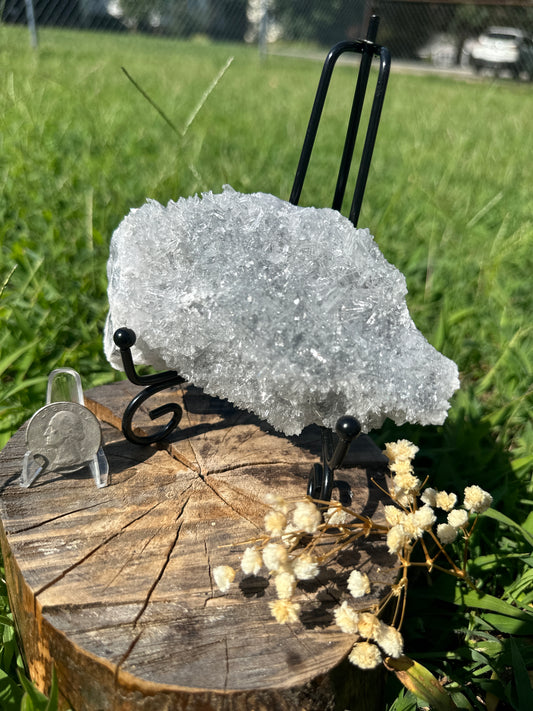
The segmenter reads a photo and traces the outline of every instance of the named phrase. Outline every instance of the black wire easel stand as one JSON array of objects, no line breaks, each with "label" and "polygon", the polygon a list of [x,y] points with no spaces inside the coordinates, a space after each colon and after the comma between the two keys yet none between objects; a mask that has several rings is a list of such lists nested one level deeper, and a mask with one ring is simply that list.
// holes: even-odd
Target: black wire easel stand
[{"label": "black wire easel stand", "polygon": [[[332,205],[333,209],[341,210],[351,165],[362,113],[373,57],[379,57],[379,70],[356,182],[349,218],[355,227],[358,221],[369,171],[388,80],[391,60],[389,50],[375,43],[380,19],[374,15],[370,18],[366,39],[362,40],[341,42],[334,46],[327,55],[319,82],[289,201],[296,205],[299,201],[334,68],[339,57],[345,53],[361,54],[357,81]],[[137,375],[130,350],[136,341],[136,335],[131,329],[121,328],[114,332],[114,342],[119,347],[126,375],[132,383],[145,387],[126,407],[122,421],[122,431],[127,439],[136,444],[145,445],[160,441],[169,435],[179,424],[183,409],[176,403],[170,403],[149,411],[150,418],[154,420],[166,414],[172,414],[171,419],[152,435],[140,436],[133,431],[133,418],[136,412],[153,394],[185,381],[176,371],[168,371],[146,376]],[[351,443],[361,432],[360,424],[353,416],[343,416],[336,422],[336,444],[332,430],[321,427],[322,451],[321,463],[316,463],[310,472],[307,493],[314,498],[324,501],[330,500],[334,483],[334,471],[342,465]]]}]

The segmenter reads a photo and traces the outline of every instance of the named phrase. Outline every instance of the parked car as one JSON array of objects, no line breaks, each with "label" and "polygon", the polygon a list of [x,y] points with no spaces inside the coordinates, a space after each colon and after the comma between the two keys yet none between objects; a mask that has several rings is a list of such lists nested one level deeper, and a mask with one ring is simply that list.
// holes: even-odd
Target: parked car
[{"label": "parked car", "polygon": [[456,63],[457,49],[457,40],[450,34],[440,33],[433,36],[421,47],[417,50],[416,54],[420,59],[431,62],[433,65],[443,67],[451,67]]},{"label": "parked car", "polygon": [[477,71],[486,68],[491,70],[498,74],[503,71],[509,71],[517,79],[521,73],[526,72],[533,80],[533,39],[519,29],[504,27],[490,27],[487,31],[481,34],[476,42],[470,46],[470,59],[472,67]]},{"label": "parked car", "polygon": [[416,56],[421,59],[432,64],[437,67],[444,68],[451,68],[459,66],[466,68],[470,66],[470,58],[469,49],[470,45],[474,40],[472,38],[464,40],[461,46],[459,37],[452,34],[438,33],[429,38],[427,42],[416,50]]}]

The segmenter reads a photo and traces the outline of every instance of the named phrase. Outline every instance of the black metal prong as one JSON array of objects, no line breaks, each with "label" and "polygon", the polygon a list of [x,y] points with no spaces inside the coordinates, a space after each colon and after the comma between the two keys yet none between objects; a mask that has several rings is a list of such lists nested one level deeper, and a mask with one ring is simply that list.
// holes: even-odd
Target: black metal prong
[{"label": "black metal prong", "polygon": [[130,382],[142,386],[165,382],[172,379],[184,383],[184,379],[180,377],[176,371],[167,371],[145,376],[137,374],[131,353],[131,349],[136,341],[136,334],[132,329],[126,328],[120,328],[115,331],[113,339],[118,348],[119,347],[125,372]]},{"label": "black metal prong", "polygon": [[[391,57],[388,49],[376,44],[379,16],[371,15],[365,40],[339,42],[331,49],[325,60],[316,93],[289,200],[294,206],[298,204],[322,114],[333,71],[340,56],[347,52],[356,53],[361,55],[355,90],[332,205],[335,210],[341,211],[363,109],[373,56],[379,57],[380,64],[349,217],[355,227],[358,221],[380,120],[390,69]],[[332,431],[322,428],[322,462],[314,465],[310,473],[307,490],[308,496],[325,501],[330,500],[334,482],[334,471],[342,465],[351,443],[362,431],[359,423],[353,416],[340,417],[336,425],[338,440],[334,450]]]},{"label": "black metal prong", "polygon": [[361,425],[356,418],[349,416],[343,416],[336,422],[336,431],[338,438],[337,445],[333,451],[333,436],[331,430],[323,427],[321,432],[322,444],[322,462],[314,464],[310,473],[308,482],[307,493],[311,497],[321,501],[330,501],[334,483],[334,473],[343,463],[352,442],[361,432]]},{"label": "black metal prong", "polygon": [[332,207],[337,210],[341,210],[359,127],[373,56],[373,49],[379,24],[379,18],[373,14],[370,19],[366,37],[361,49],[361,58],[360,65],[346,136]]},{"label": "black metal prong", "polygon": [[358,131],[373,55],[380,58],[380,66],[353,198],[349,218],[355,226],[358,220],[367,180],[387,85],[391,60],[389,50],[375,43],[379,21],[378,17],[374,15],[370,18],[366,40],[340,42],[331,49],[326,58],[315,97],[289,201],[293,204],[298,204],[320,121],[333,71],[338,58],[346,52],[361,54],[360,66],[334,195],[332,207],[340,211],[341,209]]},{"label": "black metal prong", "polygon": [[361,432],[361,426],[359,422],[356,418],[349,416],[343,416],[336,422],[336,432],[338,436],[338,441],[334,453],[328,461],[329,466],[333,471],[341,466],[352,442]]},{"label": "black metal prong", "polygon": [[314,499],[318,500],[322,500],[321,495],[323,483],[323,466],[319,463],[315,463],[313,466],[309,475],[307,490],[307,494]]},{"label": "black metal prong", "polygon": [[133,429],[133,418],[137,410],[143,405],[146,400],[156,393],[169,387],[183,383],[184,379],[175,371],[167,371],[145,376],[139,375],[136,371],[131,353],[131,349],[136,341],[136,334],[131,328],[121,328],[116,330],[113,337],[115,344],[119,347],[125,372],[129,380],[134,384],[147,387],[131,400],[124,412],[122,420],[122,430],[125,437],[134,444],[145,445],[160,441],[170,434],[177,426],[181,420],[182,408],[178,403],[167,403],[149,411],[149,416],[153,420],[166,414],[172,414],[170,421],[156,432],[150,435],[137,435]]}]

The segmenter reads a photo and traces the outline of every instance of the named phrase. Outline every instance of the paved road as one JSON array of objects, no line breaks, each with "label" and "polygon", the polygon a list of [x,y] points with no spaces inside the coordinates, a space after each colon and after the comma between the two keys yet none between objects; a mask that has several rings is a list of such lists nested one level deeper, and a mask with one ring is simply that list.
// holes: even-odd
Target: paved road
[{"label": "paved road", "polygon": [[[495,78],[490,74],[477,74],[469,67],[458,66],[448,67],[436,66],[429,62],[413,60],[394,59],[393,56],[391,64],[391,73],[407,73],[417,75],[432,75],[446,76],[466,81],[478,81]],[[316,51],[309,51],[294,49],[277,50],[270,47],[268,53],[274,56],[280,56],[298,58],[304,58],[323,62],[327,54],[327,51],[322,52]],[[358,56],[351,54],[345,54],[339,58],[338,62],[344,64],[356,63],[358,60]]]}]

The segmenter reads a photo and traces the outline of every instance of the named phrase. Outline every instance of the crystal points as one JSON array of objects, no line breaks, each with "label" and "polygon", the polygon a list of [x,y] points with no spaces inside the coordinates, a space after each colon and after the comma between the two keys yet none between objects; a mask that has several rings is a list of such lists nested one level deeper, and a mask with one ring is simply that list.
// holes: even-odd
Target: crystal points
[{"label": "crystal points", "polygon": [[273,427],[287,434],[296,434],[311,422],[333,428],[339,416],[349,414],[359,418],[364,431],[380,426],[387,417],[401,423],[440,424],[445,420],[450,398],[459,385],[456,365],[435,350],[413,324],[404,298],[407,292],[404,275],[385,260],[368,229],[357,229],[336,210],[297,207],[269,194],[240,194],[227,186],[221,194],[207,193],[170,203],[165,207],[151,200],[125,217],[113,235],[108,266],[109,312],[104,336],[106,356],[114,367],[121,368],[120,356],[112,338],[116,328],[132,328],[138,336],[133,352],[135,361],[158,369],[170,368],[211,395],[222,397],[268,421]]}]

